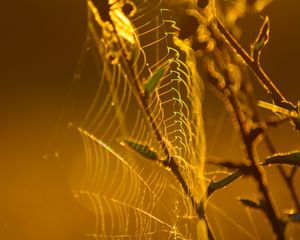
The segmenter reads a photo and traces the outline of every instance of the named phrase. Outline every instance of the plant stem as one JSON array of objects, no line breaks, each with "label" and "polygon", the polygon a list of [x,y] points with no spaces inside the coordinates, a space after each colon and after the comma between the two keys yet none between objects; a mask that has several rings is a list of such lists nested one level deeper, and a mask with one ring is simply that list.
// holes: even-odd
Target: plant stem
[{"label": "plant stem", "polygon": [[[116,43],[121,54],[121,56],[119,59],[119,63],[129,79],[129,83],[134,95],[138,101],[142,110],[142,114],[144,114],[145,118],[149,120],[150,124],[149,128],[153,130],[157,140],[161,146],[163,151],[167,158],[167,160],[163,161],[164,166],[169,167],[180,183],[184,191],[190,198],[192,204],[197,211],[197,207],[195,204],[194,198],[191,194],[191,192],[188,186],[180,172],[179,168],[171,154],[163,138],[160,133],[159,129],[153,119],[149,110],[147,99],[144,94],[144,89],[142,89],[138,83],[138,79],[134,77],[135,75],[132,68],[126,59],[126,53],[122,45],[122,42],[115,28],[114,27],[112,31],[118,41]],[[98,19],[97,12],[93,11],[93,9],[97,9],[93,2],[89,2],[89,7],[92,8],[91,11],[95,18]],[[97,34],[90,28],[93,37],[97,40]]]},{"label": "plant stem", "polygon": [[[254,129],[249,125],[244,116],[243,112],[241,108],[235,92],[230,86],[228,81],[223,76],[219,74],[215,71],[213,66],[211,60],[207,60],[209,77],[208,78],[212,84],[217,90],[220,95],[224,103],[230,107],[233,118],[242,139],[247,159],[250,161],[252,170],[251,169],[251,174],[258,184],[259,189],[264,198],[264,201],[266,205],[266,210],[264,211],[272,226],[274,232],[279,240],[285,239],[283,234],[281,221],[280,221],[272,199],[271,194],[268,189],[265,173],[264,171],[258,163],[255,154],[255,138],[253,138],[253,133]],[[225,82],[225,85],[219,84],[221,82]]]},{"label": "plant stem", "polygon": [[231,94],[228,99],[233,108],[233,113],[235,114],[235,118],[238,123],[239,130],[241,134],[245,148],[247,156],[251,163],[253,168],[253,176],[257,182],[259,186],[260,191],[264,197],[268,208],[266,213],[271,224],[274,232],[277,236],[277,239],[281,240],[284,239],[284,235],[283,235],[281,223],[278,216],[270,191],[268,189],[266,178],[264,171],[260,168],[256,160],[255,155],[255,147],[253,141],[250,139],[245,120],[243,119],[243,115],[241,110],[239,107],[238,103],[234,94]]},{"label": "plant stem", "polygon": [[261,67],[259,62],[256,62],[242,47],[238,42],[230,33],[220,21],[216,18],[215,22],[216,22],[217,29],[219,30],[226,42],[230,43],[229,44],[242,58],[257,77],[263,87],[268,93],[272,98],[274,101],[278,106],[282,106],[282,103],[287,101],[285,97],[271,80]]},{"label": "plant stem", "polygon": [[156,124],[153,119],[149,110],[147,99],[144,94],[138,83],[134,80],[133,75],[132,69],[129,67],[127,62],[122,59],[125,69],[127,69],[132,81],[133,85],[132,87],[137,91],[139,98],[140,102],[142,105],[154,131],[157,139],[163,149],[164,153],[167,157],[167,160],[161,161],[164,166],[171,169],[171,171],[175,176],[181,185],[186,195],[189,196],[192,205],[199,219],[204,219],[207,228],[208,240],[214,240],[213,232],[206,218],[205,209],[203,209],[203,212],[199,211],[200,206],[203,206],[204,202],[203,200],[197,203],[196,203],[194,198],[185,180],[181,174],[178,166],[170,152]]},{"label": "plant stem", "polygon": [[[132,69],[129,65],[127,61],[122,57],[120,59],[120,63],[125,71],[129,78],[132,89],[138,99],[138,101],[142,108],[145,112],[145,114],[148,119],[155,134],[157,140],[161,146],[163,151],[167,158],[167,159],[162,162],[164,166],[170,168],[172,172],[175,176],[181,185],[186,195],[189,196],[191,203],[194,207],[198,214],[197,208],[199,204],[196,204],[193,196],[188,186],[179,170],[178,166],[170,152],[165,141],[161,135],[160,131],[150,113],[148,104],[147,99],[144,94],[144,90],[140,86],[137,81],[138,80],[134,78],[134,74]],[[123,56],[126,56],[120,40],[116,30],[114,30]]]},{"label": "plant stem", "polygon": [[[254,145],[253,141],[249,141],[249,137],[242,112],[239,108],[239,105],[235,98],[234,93],[227,97],[227,98],[234,109],[235,116],[238,123],[249,160],[251,161],[254,169],[254,177],[258,183],[261,192],[264,196],[268,209],[267,215],[272,225],[274,233],[276,233],[278,239],[284,239],[284,232],[282,229],[282,224],[274,207],[274,204],[270,193],[267,187],[265,173],[260,168],[256,162],[254,154]],[[262,86],[272,98],[275,103],[279,106],[291,108],[295,110],[295,106],[292,103],[288,102],[284,96],[275,85],[261,67],[259,62],[254,59],[242,48],[238,42],[230,33],[220,21],[216,17],[215,22],[215,26],[225,41],[244,61],[257,77]],[[289,176],[288,177],[284,170],[280,165],[279,170],[290,190],[294,202],[298,212],[299,212],[300,206],[292,181],[293,175]],[[276,152],[267,136],[267,144],[271,153],[275,153]],[[213,27],[210,32],[214,33]],[[292,170],[293,174],[295,169]]]},{"label": "plant stem", "polygon": [[209,79],[212,84],[218,91],[224,103],[230,105],[232,109],[232,115],[234,119],[237,123],[238,130],[240,133],[245,150],[247,158],[250,161],[252,170],[251,174],[254,178],[258,184],[259,189],[263,196],[266,204],[266,209],[265,213],[271,224],[274,232],[279,240],[285,239],[283,234],[281,221],[280,221],[272,198],[270,193],[268,189],[266,178],[264,170],[258,165],[255,155],[255,142],[251,134],[251,127],[250,130],[245,119],[234,91],[230,87],[222,86],[218,83],[223,79],[218,79],[218,75],[214,74],[214,70],[210,65],[208,68],[208,72],[210,75]]},{"label": "plant stem", "polygon": [[[117,42],[118,48],[121,52],[121,56],[119,60],[119,63],[129,79],[129,83],[132,90],[142,110],[142,114],[144,114],[145,118],[150,122],[150,126],[154,132],[156,139],[159,143],[167,159],[160,161],[165,167],[170,169],[179,182],[182,188],[185,193],[190,199],[192,205],[199,219],[204,219],[208,229],[208,234],[209,239],[213,240],[213,236],[205,217],[204,212],[202,214],[199,210],[199,206],[204,205],[204,199],[196,203],[193,195],[189,187],[180,171],[178,166],[168,147],[168,146],[160,132],[159,129],[154,120],[149,109],[148,100],[144,93],[145,92],[140,85],[137,78],[136,78],[133,70],[129,63],[126,59],[126,54],[124,49],[122,45],[122,42],[115,28],[113,28],[113,32],[117,38]],[[202,198],[205,199],[205,197]]]},{"label": "plant stem", "polygon": [[[255,97],[252,91],[246,88],[244,88],[244,93],[248,96],[249,100],[249,105],[250,107],[253,111],[253,117],[252,121],[255,122],[262,123],[267,127],[272,126],[276,126],[287,120],[287,118],[282,119],[274,121],[275,120],[267,121],[263,120],[258,111]],[[283,167],[279,165],[277,167],[289,190],[293,201],[295,205],[297,212],[300,212],[300,206],[298,198],[295,189],[293,185],[293,178],[297,168],[295,165],[292,169],[291,174],[287,174]],[[263,130],[265,131],[264,141],[271,155],[278,153],[273,143],[269,133],[267,129]]]}]

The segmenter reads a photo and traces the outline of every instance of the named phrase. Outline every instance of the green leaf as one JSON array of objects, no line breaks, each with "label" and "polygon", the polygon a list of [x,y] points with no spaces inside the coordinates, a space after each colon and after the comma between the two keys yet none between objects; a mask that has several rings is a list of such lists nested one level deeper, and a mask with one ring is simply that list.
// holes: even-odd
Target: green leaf
[{"label": "green leaf", "polygon": [[288,219],[293,222],[296,222],[300,223],[300,213],[296,213],[298,212],[294,213],[287,213]]},{"label": "green leaf", "polygon": [[164,72],[165,72],[164,67],[159,68],[157,71],[154,72],[154,73],[150,78],[146,84],[145,85],[145,90],[148,95],[152,95],[151,94],[155,89],[159,83],[162,76],[163,76]]},{"label": "green leaf", "polygon": [[260,208],[261,208],[261,205],[254,201],[250,199],[242,198],[237,199],[244,205],[251,208],[257,208],[255,209]]},{"label": "green leaf", "polygon": [[137,143],[130,141],[124,140],[126,141],[121,142],[121,145],[125,145],[129,147],[142,156],[148,159],[153,160],[158,160],[158,155],[148,147],[148,146]]},{"label": "green leaf", "polygon": [[263,165],[276,164],[287,164],[296,166],[300,166],[300,152],[298,151],[295,152],[283,153],[270,156],[271,157],[266,158],[265,163],[263,163]]},{"label": "green leaf", "polygon": [[264,22],[261,27],[256,39],[252,45],[251,43],[251,54],[252,58],[256,61],[258,61],[262,50],[269,40],[269,35],[270,29],[269,18],[267,17],[265,17]]},{"label": "green leaf", "polygon": [[265,201],[264,200],[260,200],[259,203],[255,201],[248,198],[239,198],[238,200],[244,205],[251,208],[262,210],[267,215],[269,215],[269,213],[267,205]]},{"label": "green leaf", "polygon": [[224,187],[225,187],[231,183],[242,175],[242,171],[239,170],[224,178],[220,180],[215,182],[213,181],[211,181],[209,185],[207,190],[207,194],[208,196],[212,194],[215,191]]},{"label": "green leaf", "polygon": [[249,167],[245,164],[236,163],[228,161],[211,161],[207,160],[206,163],[206,164],[210,164],[216,166],[221,166],[225,168],[227,168],[233,170],[241,170],[245,171]]}]

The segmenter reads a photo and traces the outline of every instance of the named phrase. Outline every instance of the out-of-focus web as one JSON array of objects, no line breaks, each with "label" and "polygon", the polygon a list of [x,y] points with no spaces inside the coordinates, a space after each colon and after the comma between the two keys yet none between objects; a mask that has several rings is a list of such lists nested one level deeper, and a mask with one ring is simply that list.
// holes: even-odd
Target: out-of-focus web
[{"label": "out-of-focus web", "polygon": [[[161,160],[168,161],[165,147],[175,160],[183,177],[189,188],[191,195],[198,203],[203,196],[204,183],[203,170],[205,149],[204,132],[201,113],[202,93],[202,82],[197,73],[193,53],[190,48],[176,36],[177,29],[171,11],[163,8],[162,0],[135,1],[131,2],[136,8],[136,13],[130,17],[125,15],[122,8],[127,1],[110,1],[110,21],[102,21],[101,10],[97,8],[97,1],[88,0],[89,15],[88,20],[88,37],[92,43],[92,49],[99,74],[99,83],[94,99],[84,119],[78,129],[82,136],[85,151],[86,167],[83,181],[78,197],[81,201],[88,200],[94,209],[96,221],[94,233],[88,234],[90,238],[104,239],[195,239],[197,235],[198,221],[189,197],[183,190],[175,191],[181,187],[175,176],[157,162],[152,162],[119,145],[122,140],[128,140],[148,146],[156,152]],[[141,100],[141,91],[149,78],[158,68],[165,68],[165,73],[162,77],[158,86],[147,102],[146,110]],[[157,138],[157,131],[163,139]]]}]

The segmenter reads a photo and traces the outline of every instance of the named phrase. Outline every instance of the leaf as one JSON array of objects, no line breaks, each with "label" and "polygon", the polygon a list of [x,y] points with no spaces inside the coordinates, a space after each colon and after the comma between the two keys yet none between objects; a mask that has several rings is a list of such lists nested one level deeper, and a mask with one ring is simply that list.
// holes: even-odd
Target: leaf
[{"label": "leaf", "polygon": [[271,157],[266,158],[265,163],[263,163],[263,165],[276,164],[287,164],[296,166],[300,166],[300,152],[298,151],[295,152],[283,153],[270,156]]},{"label": "leaf", "polygon": [[289,220],[293,222],[297,222],[300,223],[300,213],[298,212],[289,212],[291,213],[286,213],[287,216]]},{"label": "leaf", "polygon": [[238,170],[237,169],[245,171],[245,169],[250,168],[247,165],[238,163],[234,163],[229,161],[221,161],[223,162],[215,161],[217,162],[211,161],[207,161],[206,164],[209,164],[217,166],[222,166],[222,167],[234,170]]},{"label": "leaf", "polygon": [[292,104],[293,103],[287,102],[283,102],[280,104],[284,106],[276,106],[278,105],[268,103],[263,101],[259,101],[258,104],[258,106],[272,111],[275,113],[279,113],[289,118],[291,118],[292,124],[294,125],[294,129],[299,132],[300,130],[300,111],[299,102],[297,107]]},{"label": "leaf", "polygon": [[270,27],[268,15],[266,18],[265,16],[264,22],[261,27],[258,35],[256,39],[252,45],[251,43],[251,57],[256,61],[258,61],[262,50],[269,40],[269,37]]},{"label": "leaf", "polygon": [[300,132],[300,101],[298,101],[297,106],[297,110],[298,118],[293,118],[294,128],[296,131]]},{"label": "leaf", "polygon": [[215,191],[224,187],[225,187],[231,183],[242,175],[242,171],[239,170],[224,178],[220,180],[215,182],[213,181],[211,181],[209,185],[207,190],[207,194],[208,196],[212,194]]},{"label": "leaf", "polygon": [[245,198],[239,198],[238,200],[244,205],[251,208],[258,209],[259,209],[265,212],[267,216],[268,214],[269,216],[269,213],[267,205],[265,201],[264,200],[260,200],[258,204],[257,202],[252,200],[253,199]]},{"label": "leaf", "polygon": [[244,205],[251,208],[261,208],[261,205],[254,201],[249,199],[243,198],[239,198],[238,200]]},{"label": "leaf", "polygon": [[165,71],[163,67],[160,68],[153,74],[145,85],[145,90],[148,95],[152,95],[151,94],[155,89],[159,83],[159,82]]},{"label": "leaf", "polygon": [[284,107],[278,106],[275,104],[270,103],[262,101],[258,101],[258,106],[271,111],[275,113],[277,113],[290,117],[299,117],[297,113],[292,108],[292,106],[288,104]]},{"label": "leaf", "polygon": [[147,146],[137,143],[130,141],[124,140],[126,141],[121,142],[121,145],[125,145],[129,147],[142,156],[148,159],[153,160],[158,160],[158,155]]}]

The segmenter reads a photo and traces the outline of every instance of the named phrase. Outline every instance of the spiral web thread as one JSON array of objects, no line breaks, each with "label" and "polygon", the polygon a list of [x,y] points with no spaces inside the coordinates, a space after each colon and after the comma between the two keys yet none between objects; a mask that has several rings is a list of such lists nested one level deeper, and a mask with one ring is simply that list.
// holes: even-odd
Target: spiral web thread
[{"label": "spiral web thread", "polygon": [[[172,16],[172,11],[163,8],[161,0],[151,0],[133,3],[137,12],[132,16],[126,16],[122,11],[125,1],[110,1],[110,13],[111,22],[102,20],[101,14],[94,1],[88,0],[88,37],[99,73],[99,81],[98,88],[88,111],[78,129],[81,134],[85,151],[85,172],[78,200],[91,206],[95,214],[95,232],[87,234],[89,238],[102,239],[194,239],[202,234],[199,225],[199,220],[190,201],[192,195],[197,203],[201,200],[204,187],[203,169],[205,149],[204,134],[201,114],[202,88],[201,79],[197,73],[192,50],[177,37],[176,23]],[[119,144],[124,140],[129,140],[149,147],[156,152],[162,161],[168,161],[166,151],[173,157],[189,189],[189,194],[185,193],[173,173],[157,161],[150,161]],[[145,105],[141,96],[145,84],[155,71],[163,67],[164,73],[159,84]],[[156,137],[158,132],[161,139]]]}]

